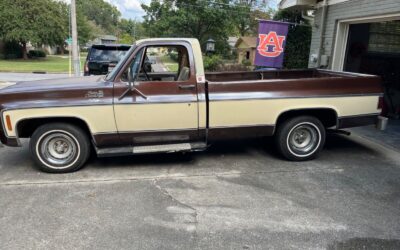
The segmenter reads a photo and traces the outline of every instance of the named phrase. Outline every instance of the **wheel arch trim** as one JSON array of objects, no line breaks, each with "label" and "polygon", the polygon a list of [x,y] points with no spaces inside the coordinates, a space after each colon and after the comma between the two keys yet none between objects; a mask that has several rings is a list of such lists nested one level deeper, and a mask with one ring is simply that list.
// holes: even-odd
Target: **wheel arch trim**
[{"label": "wheel arch trim", "polygon": [[339,118],[338,111],[333,107],[325,106],[321,106],[323,107],[304,107],[300,108],[286,109],[280,112],[278,116],[276,117],[275,122],[275,127],[273,133],[275,134],[277,126],[278,126],[279,119],[285,114],[292,112],[299,112],[303,111],[305,112],[316,111],[320,111],[329,110],[330,112],[334,112],[335,116],[335,127],[338,127],[339,122]]},{"label": "wheel arch trim", "polygon": [[[88,130],[92,141],[94,141],[94,138],[92,130],[88,122],[83,119],[82,117],[76,116],[68,116],[62,115],[64,116],[39,116],[29,117],[18,120],[15,124],[15,131],[16,135],[15,137],[18,143],[18,147],[19,146],[21,145],[20,141],[19,132],[19,125],[23,122],[25,122],[31,120],[37,120],[54,119],[56,123],[57,121],[57,119],[70,119],[84,123]],[[61,122],[63,121],[59,121],[57,122]]]}]

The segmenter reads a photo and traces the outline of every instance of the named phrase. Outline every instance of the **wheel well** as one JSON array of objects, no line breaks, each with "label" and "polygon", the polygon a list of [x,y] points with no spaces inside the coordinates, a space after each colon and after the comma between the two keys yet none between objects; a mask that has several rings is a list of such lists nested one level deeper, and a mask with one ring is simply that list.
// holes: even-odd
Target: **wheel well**
[{"label": "wheel well", "polygon": [[35,118],[23,120],[19,122],[18,123],[16,127],[17,134],[19,138],[30,138],[36,129],[42,125],[50,123],[66,123],[74,125],[79,127],[89,134],[90,136],[90,130],[86,122],[78,118],[66,117],[53,117],[51,118]]},{"label": "wheel well", "polygon": [[291,118],[304,115],[311,116],[318,118],[326,128],[328,128],[336,125],[337,123],[337,113],[335,110],[327,108],[323,108],[319,109],[309,109],[291,110],[284,112],[283,113],[279,115],[276,125],[278,126],[283,122]]}]

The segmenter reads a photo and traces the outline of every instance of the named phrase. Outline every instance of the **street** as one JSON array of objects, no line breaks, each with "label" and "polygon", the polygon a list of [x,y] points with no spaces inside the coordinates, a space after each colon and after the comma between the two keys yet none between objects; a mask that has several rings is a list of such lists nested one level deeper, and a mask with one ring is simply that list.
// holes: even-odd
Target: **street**
[{"label": "street", "polygon": [[290,162],[280,159],[275,152],[271,141],[255,140],[230,143],[218,143],[205,152],[185,154],[170,154],[92,159],[87,167],[76,173],[59,175],[42,173],[32,167],[26,140],[23,148],[0,147],[0,245],[4,249],[184,249],[400,249],[400,153],[354,135],[350,136],[330,135],[319,159],[307,162]]},{"label": "street", "polygon": [[44,74],[24,73],[13,73],[1,72],[0,75],[0,82],[11,82],[26,81],[30,81],[48,79],[64,78],[70,76],[67,74]]}]

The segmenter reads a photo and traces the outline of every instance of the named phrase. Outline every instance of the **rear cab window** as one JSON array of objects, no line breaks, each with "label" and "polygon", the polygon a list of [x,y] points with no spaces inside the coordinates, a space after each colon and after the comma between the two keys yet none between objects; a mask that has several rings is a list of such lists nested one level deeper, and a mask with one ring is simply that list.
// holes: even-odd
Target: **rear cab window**
[{"label": "rear cab window", "polygon": [[118,62],[125,56],[128,51],[130,47],[128,46],[103,46],[99,45],[101,46],[92,46],[92,47],[88,56],[89,61],[104,61],[117,63]]}]

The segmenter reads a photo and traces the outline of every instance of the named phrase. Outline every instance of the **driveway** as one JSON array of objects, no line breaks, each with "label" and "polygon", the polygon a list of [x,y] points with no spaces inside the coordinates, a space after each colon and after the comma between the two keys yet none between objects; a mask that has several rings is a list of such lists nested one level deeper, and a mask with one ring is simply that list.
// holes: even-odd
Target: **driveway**
[{"label": "driveway", "polygon": [[0,248],[7,249],[23,248],[40,249],[256,249],[400,249],[400,153],[394,151],[357,136],[348,137],[335,135],[328,138],[326,147],[319,159],[307,162],[290,162],[282,160],[275,154],[271,142],[258,140],[216,144],[206,152],[185,154],[171,154],[97,159],[93,158],[85,169],[72,174],[57,175],[41,173],[33,168],[29,156],[28,148],[0,148]]}]

